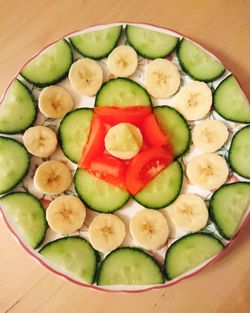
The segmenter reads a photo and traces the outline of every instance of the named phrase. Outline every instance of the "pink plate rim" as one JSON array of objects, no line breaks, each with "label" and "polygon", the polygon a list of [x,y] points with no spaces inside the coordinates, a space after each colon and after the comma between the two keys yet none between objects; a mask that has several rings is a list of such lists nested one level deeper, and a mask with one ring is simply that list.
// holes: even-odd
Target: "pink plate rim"
[{"label": "pink plate rim", "polygon": [[[195,271],[189,274],[183,276],[173,281],[166,284],[151,286],[147,288],[133,290],[121,289],[110,289],[88,284],[83,282],[78,281],[72,278],[68,275],[61,272],[55,269],[50,266],[29,249],[26,245],[14,230],[8,221],[4,213],[2,208],[0,206],[0,211],[4,222],[7,227],[10,231],[13,236],[26,252],[34,258],[37,262],[43,266],[52,273],[65,279],[70,282],[75,284],[79,286],[85,287],[94,290],[101,291],[113,293],[141,293],[146,291],[167,288],[176,284],[181,281],[188,279],[200,272],[205,268],[214,263],[223,257],[232,247],[242,231],[245,229],[250,219],[250,213],[249,211],[242,224],[231,240],[227,243],[225,247],[222,251],[199,268]],[[106,26],[110,25],[131,24],[139,25],[152,26],[164,30],[171,31],[185,38],[187,38],[194,42],[203,47],[199,42],[195,40],[188,36],[186,36],[179,32],[170,28],[155,25],[155,24],[141,22],[137,22],[121,21],[122,22],[108,23],[92,24],[87,27],[70,32],[58,38],[52,42],[43,47],[24,63],[23,65],[10,81],[4,91],[0,99],[0,106],[3,101],[6,94],[12,83],[17,77],[22,69],[32,60],[39,54],[44,50],[53,44],[67,36],[96,26]],[[216,55],[216,53],[212,52],[208,48],[204,48],[209,52],[217,58],[224,66],[236,79],[247,98],[249,102],[250,98],[244,90],[239,80],[233,71],[222,62]]]}]

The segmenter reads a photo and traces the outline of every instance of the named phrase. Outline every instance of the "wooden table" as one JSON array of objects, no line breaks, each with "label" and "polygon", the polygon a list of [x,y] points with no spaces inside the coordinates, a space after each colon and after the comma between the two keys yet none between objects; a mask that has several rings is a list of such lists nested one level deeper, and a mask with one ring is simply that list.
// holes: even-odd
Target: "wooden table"
[{"label": "wooden table", "polygon": [[[0,2],[0,94],[4,91],[7,84],[27,58],[43,46],[70,31],[86,27],[92,24],[117,21],[146,22],[175,29],[198,40],[203,45],[211,48],[238,77],[243,86],[247,91],[250,76],[249,59],[250,44],[249,39],[249,30],[250,2],[246,0],[225,0],[221,1],[211,0],[168,1],[118,0],[101,1],[95,0],[53,0],[34,1],[28,0],[9,0]],[[194,277],[170,288],[137,294],[113,294],[93,291],[76,286],[49,273],[39,265],[15,242],[1,219],[0,221],[0,312],[23,313],[75,313],[79,312],[126,313],[130,312],[207,313],[247,313],[250,309],[250,222],[237,240],[236,244],[224,257],[214,265],[210,266]]]}]

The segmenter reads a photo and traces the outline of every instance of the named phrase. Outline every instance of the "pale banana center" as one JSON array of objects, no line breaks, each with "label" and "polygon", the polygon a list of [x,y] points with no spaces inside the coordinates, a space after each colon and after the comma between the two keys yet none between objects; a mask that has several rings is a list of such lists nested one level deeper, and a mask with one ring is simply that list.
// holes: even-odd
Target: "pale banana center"
[{"label": "pale banana center", "polygon": [[92,73],[88,71],[84,71],[83,74],[80,70],[79,72],[79,76],[81,79],[82,80],[88,84],[89,85],[91,85],[92,84],[94,79],[93,80],[93,76]]},{"label": "pale banana center", "polygon": [[53,183],[58,181],[58,179],[60,179],[59,175],[55,174],[56,173],[51,173],[48,178],[47,182],[49,183],[47,184],[53,184]]},{"label": "pale banana center", "polygon": [[71,214],[72,214],[72,210],[65,207],[60,211],[60,214],[66,219],[68,219]]},{"label": "pale banana center", "polygon": [[213,141],[214,136],[213,132],[208,130],[209,129],[204,129],[202,132],[202,134],[206,139],[208,143],[214,142]]},{"label": "pale banana center", "polygon": [[213,168],[209,165],[206,166],[201,168],[201,172],[206,176],[212,176],[214,173]]},{"label": "pale banana center", "polygon": [[156,77],[156,83],[159,85],[166,85],[168,82],[169,77],[170,79],[170,75],[165,74],[167,73],[158,72],[154,72],[154,74]]},{"label": "pale banana center", "polygon": [[127,67],[128,63],[126,59],[124,58],[120,58],[117,63],[118,63],[119,67],[122,68],[122,69]]},{"label": "pale banana center", "polygon": [[102,231],[105,237],[109,235],[113,234],[113,232],[112,228],[106,225],[107,226],[102,227],[101,231]]},{"label": "pale banana center", "polygon": [[200,94],[198,93],[194,94],[190,94],[189,98],[188,99],[187,103],[189,107],[193,107],[197,106],[198,102],[198,99],[197,99]]},{"label": "pale banana center", "polygon": [[145,222],[142,226],[143,231],[145,231],[151,234],[155,233],[154,232],[154,229],[152,225],[153,224],[151,224],[147,222]]}]

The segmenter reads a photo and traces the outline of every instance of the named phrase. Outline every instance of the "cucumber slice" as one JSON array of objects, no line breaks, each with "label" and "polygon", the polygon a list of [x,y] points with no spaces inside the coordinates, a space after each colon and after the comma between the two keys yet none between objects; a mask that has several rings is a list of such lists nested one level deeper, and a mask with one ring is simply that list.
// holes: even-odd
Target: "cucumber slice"
[{"label": "cucumber slice", "polygon": [[66,40],[62,39],[42,52],[29,63],[24,67],[20,73],[22,77],[32,84],[38,87],[44,87],[48,85],[54,84],[60,81],[66,77],[73,61],[73,57],[72,52],[69,45]]},{"label": "cucumber slice", "polygon": [[216,112],[224,118],[233,121],[243,123],[250,123],[250,105],[245,95],[241,89],[237,81],[234,76],[230,75],[224,79],[219,85],[215,91],[214,96],[214,105]]},{"label": "cucumber slice", "polygon": [[250,159],[249,155],[250,147],[250,125],[248,125],[238,131],[234,136],[232,140],[228,155],[229,164],[233,170],[234,171],[241,176],[250,179]]},{"label": "cucumber slice", "polygon": [[211,199],[209,207],[209,213],[211,218],[218,230],[221,235],[225,238],[229,240],[231,239],[238,227],[240,223],[243,216],[250,204],[250,182],[237,182],[235,183],[228,184],[221,187],[215,191]]},{"label": "cucumber slice", "polygon": [[150,97],[148,93],[144,88],[134,81],[126,78],[115,78],[117,79],[112,79],[104,83],[96,95],[95,106],[110,107],[147,106],[151,106],[152,105]]},{"label": "cucumber slice", "polygon": [[189,150],[190,142],[190,132],[189,127],[186,121],[182,115],[174,109],[170,107],[166,106],[161,106],[153,108],[154,114],[157,121],[160,127],[167,136],[169,140],[172,145],[175,158],[179,157]]},{"label": "cucumber slice", "polygon": [[89,173],[89,172],[82,169],[77,169],[74,178],[74,182],[76,191],[84,203],[91,209],[98,212],[105,213],[110,213],[115,211],[119,209],[125,205],[129,199],[130,195],[125,191],[116,186],[102,180]]},{"label": "cucumber slice", "polygon": [[110,52],[115,48],[119,40],[122,31],[122,27],[120,24],[119,26],[115,26],[100,30],[90,32],[76,35],[69,38],[70,41],[74,48],[82,55],[89,58],[97,60],[107,57]]},{"label": "cucumber slice", "polygon": [[108,255],[101,264],[98,275],[97,282],[98,285],[146,285],[163,284],[164,280],[162,272],[159,265],[157,263],[153,258],[142,250],[137,248],[131,248],[123,247],[115,250]]},{"label": "cucumber slice", "polygon": [[225,71],[225,67],[209,54],[201,48],[194,43],[186,39],[182,39],[177,49],[177,55],[182,69],[192,78],[196,80],[207,82],[213,81],[222,76]]},{"label": "cucumber slice", "polygon": [[164,268],[167,279],[170,280],[192,269],[206,261],[214,256],[223,250],[223,245],[218,239],[213,236],[209,234],[203,233],[193,233],[185,236],[179,239],[172,244],[168,249],[165,257],[165,261]]},{"label": "cucumber slice", "polygon": [[96,270],[97,266],[97,256],[95,251],[88,241],[87,241],[81,237],[73,236],[58,239],[47,244],[39,251],[40,254],[54,265],[54,266],[64,270],[78,278],[92,284],[95,279]]},{"label": "cucumber slice", "polygon": [[92,109],[85,108],[81,108],[70,112],[66,114],[64,118],[61,122],[58,132],[60,145],[62,150],[66,157],[70,159],[73,163],[78,163],[81,157],[83,147],[86,143],[88,139],[93,113]]},{"label": "cucumber slice", "polygon": [[167,167],[162,171],[139,192],[133,198],[139,203],[145,207],[155,209],[159,209],[164,207],[172,203],[178,196],[181,190],[183,178],[183,173],[182,168],[179,162],[175,161]]},{"label": "cucumber slice", "polygon": [[29,155],[25,147],[19,142],[13,139],[5,137],[0,137],[0,194],[6,193],[13,188],[24,178],[27,173],[29,168],[30,160]]},{"label": "cucumber slice", "polygon": [[8,194],[4,196],[0,199],[0,204],[3,210],[7,217],[17,227],[17,231],[24,240],[26,242],[34,249],[35,249],[44,241],[46,233],[47,228],[47,224],[45,214],[45,210],[37,198],[31,194],[24,192],[14,192]]},{"label": "cucumber slice", "polygon": [[167,56],[173,52],[178,44],[179,38],[174,36],[151,30],[136,26],[130,25],[126,25],[126,31],[127,39],[130,45],[135,49],[138,54],[142,56],[150,59],[163,58]]},{"label": "cucumber slice", "polygon": [[16,79],[11,86],[4,99],[0,107],[0,133],[11,134],[19,133],[30,127],[34,122],[36,118],[37,112],[37,108],[36,103],[31,93],[27,87],[20,81]]}]

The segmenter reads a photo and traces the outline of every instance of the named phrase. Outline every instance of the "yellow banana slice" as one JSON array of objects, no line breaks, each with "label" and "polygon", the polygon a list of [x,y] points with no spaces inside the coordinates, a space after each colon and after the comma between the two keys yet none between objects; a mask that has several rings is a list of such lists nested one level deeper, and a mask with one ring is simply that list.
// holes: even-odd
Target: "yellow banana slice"
[{"label": "yellow banana slice", "polygon": [[197,120],[203,118],[209,111],[212,105],[212,93],[209,87],[204,82],[194,81],[189,83],[182,87],[176,96],[176,109],[188,120]]},{"label": "yellow banana slice", "polygon": [[109,55],[107,60],[107,64],[109,71],[113,74],[118,77],[127,77],[133,74],[136,70],[138,62],[137,57],[137,55],[135,51],[132,47],[124,45],[117,46]]},{"label": "yellow banana slice", "polygon": [[95,249],[103,253],[108,252],[115,249],[122,244],[125,237],[126,232],[125,230],[125,226],[122,220],[116,216],[112,214],[99,214],[94,218],[90,224],[89,229],[89,238],[92,245]]},{"label": "yellow banana slice", "polygon": [[140,150],[142,146],[142,135],[139,129],[135,126],[129,123],[120,123],[110,128],[105,137],[105,147],[108,152],[112,155],[116,157],[121,159],[126,160],[130,159],[137,155]]},{"label": "yellow banana slice", "polygon": [[86,209],[84,205],[79,198],[74,196],[68,195],[64,195],[58,197],[50,203],[46,211],[46,218],[49,225],[51,229],[57,233],[65,235],[66,234],[70,234],[76,231],[82,226],[86,216]]},{"label": "yellow banana slice", "polygon": [[70,69],[69,74],[69,79],[72,86],[79,94],[87,96],[91,96],[95,95],[101,86],[103,79],[103,74],[101,66],[95,61],[87,58],[83,58],[73,63],[73,64]]},{"label": "yellow banana slice", "polygon": [[26,148],[31,154],[41,158],[45,158],[51,156],[55,151],[57,147],[57,137],[53,130],[52,131],[49,127],[39,126],[33,126],[35,127],[31,127],[26,130],[23,136],[23,141]]},{"label": "yellow banana slice", "polygon": [[177,68],[174,64],[169,61],[165,59],[156,59],[151,62],[146,66],[145,79],[145,83],[147,91],[155,98],[168,98],[177,92],[180,85],[180,75]]},{"label": "yellow banana slice", "polygon": [[72,177],[71,173],[69,169],[66,165],[59,161],[54,160],[50,160],[43,163],[38,167],[35,173],[34,178],[34,185],[40,192],[48,194],[57,194],[61,193],[70,187],[72,183]]},{"label": "yellow banana slice", "polygon": [[167,240],[169,233],[169,229],[166,218],[164,216],[161,212],[151,209],[144,209],[139,211],[131,218],[130,223],[130,232],[137,244],[143,248],[151,250],[156,250],[160,248],[164,245]]},{"label": "yellow banana slice", "polygon": [[195,147],[204,152],[214,152],[222,147],[223,145],[226,141],[228,137],[229,133],[226,126],[221,121],[215,120],[207,120],[195,126],[192,133],[192,137]]},{"label": "yellow banana slice", "polygon": [[207,223],[208,219],[208,210],[205,203],[202,198],[194,194],[182,194],[169,206],[167,208],[168,215],[171,220],[176,226],[186,231],[197,231],[205,227]]},{"label": "yellow banana slice", "polygon": [[212,153],[207,153],[194,157],[187,165],[187,169],[186,171],[188,178],[192,184],[197,185],[202,188],[210,190],[216,189],[222,185],[226,181],[229,172],[227,164],[224,158],[216,154]]},{"label": "yellow banana slice", "polygon": [[58,119],[56,118],[62,118],[66,115],[65,114],[72,110],[74,103],[73,99],[68,91],[67,92],[64,88],[57,86],[51,86],[44,88],[39,95],[38,104],[40,110],[46,117]]}]

